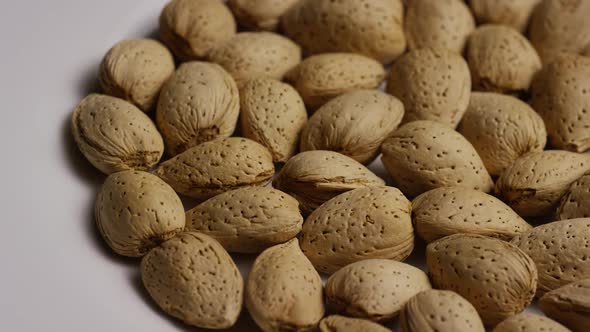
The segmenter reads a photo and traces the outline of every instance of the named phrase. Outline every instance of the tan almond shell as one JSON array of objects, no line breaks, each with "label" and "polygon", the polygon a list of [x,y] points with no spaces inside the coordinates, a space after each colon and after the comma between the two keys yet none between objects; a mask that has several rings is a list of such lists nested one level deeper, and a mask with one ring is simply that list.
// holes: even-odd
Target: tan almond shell
[{"label": "tan almond shell", "polygon": [[583,332],[587,331],[590,324],[590,317],[588,313],[590,312],[590,279],[586,279],[571,283],[547,293],[539,300],[539,305],[542,311],[548,316],[560,322],[575,332]]},{"label": "tan almond shell", "polygon": [[251,29],[272,31],[276,30],[280,23],[280,18],[300,0],[229,0],[227,3],[229,7],[232,11],[236,19],[241,26]]},{"label": "tan almond shell", "polygon": [[387,86],[387,92],[399,98],[403,103],[406,111],[403,123],[419,120],[431,120],[445,124],[455,129],[468,107],[471,93],[471,78],[468,64],[459,53],[443,49],[425,48],[408,52],[397,60],[392,67]]},{"label": "tan almond shell", "polygon": [[434,48],[447,49],[458,53],[462,53],[468,38],[475,28],[475,21],[467,5],[461,0],[413,0],[407,3],[405,25],[405,31],[409,49],[412,50],[423,48]]},{"label": "tan almond shell", "polygon": [[532,228],[529,224],[504,203],[495,197],[476,190],[459,187],[442,187],[424,193],[414,199],[412,203],[412,220],[418,235],[427,242],[431,242],[446,236],[459,233],[475,234],[493,237],[508,241],[515,236]]},{"label": "tan almond shell", "polygon": [[367,168],[353,159],[344,155],[330,151],[316,150],[303,152],[290,159],[281,170],[273,182],[274,187],[294,197],[299,201],[302,212],[306,215],[312,212],[323,203],[340,194],[350,190],[363,187],[384,186],[386,182],[373,173]]},{"label": "tan almond shell", "polygon": [[149,117],[135,106],[121,99],[105,95],[91,94],[82,100],[73,113],[71,122],[72,134],[79,149],[92,165],[104,173],[108,174],[131,169],[148,170],[158,163],[164,152],[164,142],[156,127]]},{"label": "tan almond shell", "polygon": [[164,162],[155,170],[155,174],[172,186],[179,193],[198,199],[207,199],[224,192],[244,187],[264,186],[271,180],[275,172],[271,154],[265,147],[249,139],[233,137],[203,143],[182,153],[171,159]]},{"label": "tan almond shell", "polygon": [[102,60],[99,73],[99,83],[106,94],[127,100],[137,106],[145,112],[149,111],[156,102],[163,85],[175,71],[174,59],[170,51],[158,41],[150,39],[128,39],[120,42],[111,48]]},{"label": "tan almond shell", "polygon": [[469,0],[469,4],[476,21],[480,24],[494,24],[507,25],[521,32],[525,32],[532,14],[536,7],[542,0],[520,0],[516,1],[512,0]]},{"label": "tan almond shell", "polygon": [[281,81],[285,75],[296,67],[301,61],[301,50],[299,46],[287,38],[271,32],[241,32],[236,35],[212,51],[209,56],[209,61],[219,64],[228,71],[239,85],[248,79],[263,78],[273,78]]},{"label": "tan almond shell", "polygon": [[272,155],[275,162],[286,162],[297,152],[302,130],[307,122],[308,116],[303,100],[295,89],[291,86],[274,79],[261,78],[247,81],[243,84],[240,90],[240,118],[242,134],[246,137],[258,142],[268,148]]},{"label": "tan almond shell", "polygon": [[303,99],[309,111],[314,111],[332,99],[347,92],[363,89],[374,89],[378,87],[385,78],[385,72],[383,66],[375,60],[358,54],[346,53],[329,53],[312,56],[306,59],[297,67],[287,75],[286,80],[294,86]]},{"label": "tan almond shell", "polygon": [[245,301],[248,310],[253,319],[264,332],[292,331],[313,331],[325,313],[322,280],[309,261],[300,250],[297,239],[294,239],[286,243],[269,248],[260,254],[256,259],[249,274],[246,286]]},{"label": "tan almond shell", "polygon": [[590,254],[590,218],[581,218],[554,222],[538,226],[526,232],[515,237],[511,242],[516,245],[531,257],[536,264],[539,276],[538,294],[542,294],[570,283],[584,279],[590,278]]},{"label": "tan almond shell", "polygon": [[562,198],[566,193],[571,184],[590,170],[590,155],[557,150],[532,152],[521,157],[505,170],[496,182],[495,192],[497,197],[504,201],[521,216],[529,217],[553,214]]},{"label": "tan almond shell", "polygon": [[531,104],[544,120],[548,131],[550,145],[558,149],[580,152],[590,149],[590,58],[576,55],[569,55],[559,57],[551,63],[545,66],[541,72],[536,76],[531,88],[532,96]]},{"label": "tan almond shell", "polygon": [[400,324],[403,332],[419,332],[428,331],[451,332],[465,331],[476,332],[486,332],[485,328],[476,310],[470,302],[458,294],[452,291],[430,289],[419,293],[410,299],[406,304],[400,314]]},{"label": "tan almond shell", "polygon": [[228,137],[232,135],[236,127],[239,115],[239,91],[232,77],[221,67],[215,64],[203,62],[191,62],[182,64],[170,80],[164,85],[159,100],[156,116],[156,121],[165,141],[168,154],[174,156],[194,146],[221,137]]},{"label": "tan almond shell", "polygon": [[320,332],[349,332],[353,331],[372,332],[392,332],[391,330],[381,325],[368,320],[353,318],[337,315],[332,315],[324,318],[320,321],[319,328]]},{"label": "tan almond shell", "polygon": [[130,170],[112,174],[105,181],[98,194],[95,205],[95,219],[97,227],[106,243],[118,254],[131,257],[139,257],[144,255],[152,248],[182,232],[185,226],[184,207],[179,197],[169,185],[150,173]]},{"label": "tan almond shell", "polygon": [[429,244],[426,250],[426,256],[429,275],[433,284],[436,288],[455,291],[473,304],[486,325],[494,325],[511,316],[521,312],[530,304],[535,294],[537,283],[537,270],[534,262],[528,255],[513,244],[498,239],[472,234],[455,234],[438,240]]},{"label": "tan almond shell", "polygon": [[541,56],[544,63],[550,63],[557,56],[561,53],[582,53],[587,46],[590,46],[590,15],[590,2],[582,0],[564,0],[560,1],[546,0],[542,0],[532,16],[529,31],[529,38]]},{"label": "tan almond shell", "polygon": [[191,232],[186,232],[178,235],[150,251],[141,261],[141,276],[145,287],[152,298],[166,313],[179,319],[190,325],[212,329],[226,329],[234,325],[237,320],[242,308],[242,303],[244,283],[241,274],[230,256],[218,242],[203,234]]},{"label": "tan almond shell", "polygon": [[411,217],[411,204],[397,188],[383,186],[359,188],[342,194],[335,197],[320,206],[305,221],[300,238],[300,245],[303,252],[310,260],[319,272],[330,274],[351,263],[362,260],[380,258],[402,261],[408,257],[414,248],[414,235]]},{"label": "tan almond shell", "polygon": [[339,270],[328,278],[325,288],[328,303],[339,312],[346,314],[347,316],[368,319],[374,321],[385,321],[395,318],[409,299],[415,295],[425,290],[432,289],[427,275],[421,270],[408,264],[392,260],[382,259],[368,259],[353,263]]},{"label": "tan almond shell", "polygon": [[498,176],[517,159],[527,153],[543,151],[547,141],[547,132],[542,118],[529,105],[514,97],[495,93],[473,92],[467,110],[457,130],[473,145],[482,159],[486,168],[491,175]]},{"label": "tan almond shell", "polygon": [[516,30],[510,27],[490,24],[479,27],[470,35],[466,49],[466,58],[470,68],[474,90],[513,94],[520,93],[529,89],[533,77],[542,67],[541,60],[536,51],[527,39]]},{"label": "tan almond shell", "polygon": [[524,332],[535,331],[558,332],[571,332],[568,328],[549,318],[544,316],[524,312],[517,315],[510,317],[503,321],[494,328],[492,332]]},{"label": "tan almond shell", "polygon": [[199,232],[210,236],[218,241],[228,252],[249,253],[260,252],[269,247],[291,240],[301,231],[303,220],[299,210],[299,204],[297,200],[278,190],[266,187],[247,187],[219,194],[213,197],[187,212],[186,217],[187,222],[186,229],[190,231]]},{"label": "tan almond shell", "polygon": [[401,127],[385,140],[382,146],[382,160],[385,167],[400,190],[409,197],[414,197],[429,190],[442,187],[458,186],[488,192],[493,189],[493,182],[484,165],[473,146],[461,135],[447,126],[433,121],[422,120],[409,123]]},{"label": "tan almond shell", "polygon": [[404,114],[404,105],[396,98],[377,90],[359,90],[344,94],[328,102],[315,112],[303,130],[301,137],[301,151],[318,150],[328,150],[337,152],[348,156],[363,164],[369,164],[378,156],[382,142],[399,126]]},{"label": "tan almond shell", "polygon": [[590,217],[590,199],[590,174],[582,177],[572,184],[563,197],[557,212],[557,216],[559,220],[573,219],[578,218],[586,218]]},{"label": "tan almond shell", "polygon": [[163,41],[181,61],[187,61],[198,60],[206,58],[212,49],[224,43],[235,35],[237,29],[234,17],[223,1],[213,0],[172,0],[164,8],[159,18],[160,30],[160,36]]},{"label": "tan almond shell", "polygon": [[400,0],[369,0],[347,1],[317,0],[302,0],[283,16],[282,23],[285,34],[299,44],[307,54],[314,54],[336,52],[344,52],[357,53],[373,58],[382,63],[389,64],[406,50],[406,41],[403,30],[404,12],[403,5]]}]

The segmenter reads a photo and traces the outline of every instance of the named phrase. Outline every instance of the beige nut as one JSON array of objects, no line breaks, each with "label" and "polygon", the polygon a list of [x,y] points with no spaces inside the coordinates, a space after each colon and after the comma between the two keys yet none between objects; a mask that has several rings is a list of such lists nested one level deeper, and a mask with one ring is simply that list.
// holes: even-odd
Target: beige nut
[{"label": "beige nut", "polygon": [[248,79],[263,78],[273,78],[281,81],[285,75],[296,67],[301,61],[301,51],[299,46],[289,39],[278,34],[267,32],[243,32],[237,34],[233,37],[212,51],[209,56],[209,60],[222,66],[228,71],[239,85]]},{"label": "beige nut", "polygon": [[562,199],[557,212],[557,216],[559,220],[582,218],[586,218],[590,217],[590,199],[590,174],[582,177],[572,184],[566,192]]},{"label": "beige nut", "polygon": [[399,189],[411,198],[429,190],[441,187],[458,186],[488,192],[493,188],[493,182],[484,165],[473,146],[461,135],[447,126],[433,121],[422,120],[408,123],[397,130],[382,144],[382,162]]},{"label": "beige nut", "polygon": [[159,244],[173,237],[184,229],[185,225],[184,208],[180,199],[171,187],[157,177],[149,173],[138,171],[124,171],[110,175],[104,183],[97,197],[95,205],[95,218],[97,226],[106,243],[118,254],[131,257],[140,257]]},{"label": "beige nut", "polygon": [[590,170],[590,155],[557,150],[532,152],[521,157],[505,170],[497,181],[495,190],[496,196],[504,201],[521,216],[527,217],[553,214],[562,198],[566,193],[571,184]]},{"label": "beige nut", "polygon": [[274,165],[269,151],[261,145],[249,139],[234,137],[207,142],[190,149],[163,163],[155,170],[155,174],[172,186],[179,193],[199,199],[207,199],[221,193],[243,187],[264,186],[270,181],[275,172]]},{"label": "beige nut", "polygon": [[300,0],[228,0],[228,6],[232,11],[240,25],[250,29],[271,31],[276,30],[280,22],[280,18]]},{"label": "beige nut", "polygon": [[450,127],[455,128],[461,119],[468,106],[471,93],[471,78],[468,65],[460,54],[448,50],[424,48],[418,50],[410,51],[393,64],[387,87],[387,92],[399,98],[403,103],[406,111],[403,123],[419,120],[431,120],[446,124]]},{"label": "beige nut", "polygon": [[108,51],[101,63],[99,75],[99,83],[106,94],[124,99],[136,105],[145,112],[149,111],[157,100],[160,91],[163,85],[174,72],[175,66],[173,56],[167,48],[154,39],[129,39],[118,43]]},{"label": "beige nut", "polygon": [[397,316],[407,301],[415,295],[425,290],[432,289],[427,274],[415,267],[401,262],[384,259],[367,259],[346,266],[329,277],[326,284],[326,295],[328,303],[338,311],[344,313],[348,316],[368,319],[374,321],[384,321],[389,320]]},{"label": "beige nut", "polygon": [[570,332],[570,330],[552,319],[539,315],[527,313],[520,313],[520,314],[510,317],[503,321],[494,328],[493,332],[520,332],[537,331],[560,332]]},{"label": "beige nut", "polygon": [[501,240],[478,235],[466,234],[455,234],[438,240],[429,244],[426,250],[426,256],[429,275],[433,284],[437,288],[455,291],[469,301],[476,309],[486,325],[494,325],[511,316],[521,312],[530,304],[535,294],[537,283],[537,272],[534,261],[515,245]]},{"label": "beige nut", "polygon": [[220,242],[228,252],[239,252],[243,253],[260,252],[269,247],[291,240],[301,231],[303,220],[299,210],[299,204],[297,200],[276,189],[264,187],[247,187],[220,194],[211,198],[186,213],[186,230],[198,232],[208,235]]},{"label": "beige nut", "polygon": [[460,233],[475,234],[493,237],[508,241],[515,236],[532,228],[529,224],[504,203],[491,195],[476,190],[460,187],[444,187],[425,192],[412,201],[412,220],[418,235],[426,241],[430,242],[449,235]]},{"label": "beige nut", "polygon": [[464,331],[479,332],[486,332],[484,326],[476,310],[471,303],[457,293],[450,291],[430,289],[419,293],[410,299],[406,304],[400,314],[400,324],[403,332],[418,332],[427,331],[450,332]]},{"label": "beige nut", "polygon": [[212,49],[224,43],[236,34],[236,23],[232,14],[223,1],[215,0],[171,0],[163,10],[160,17],[160,36],[163,41],[181,61],[187,61],[204,59]]},{"label": "beige nut", "polygon": [[590,148],[590,58],[576,55],[559,56],[552,62],[544,67],[542,71],[538,74],[533,82],[531,90],[532,94],[532,106],[541,116],[545,122],[549,136],[550,145],[555,148],[578,152],[582,152]]},{"label": "beige nut", "polygon": [[250,314],[259,327],[265,332],[292,331],[312,331],[324,315],[324,309],[322,280],[309,261],[300,250],[297,239],[293,239],[285,244],[277,245],[266,250],[257,257],[249,274],[246,287],[245,300],[246,306]]},{"label": "beige nut", "polygon": [[547,141],[547,132],[542,118],[529,105],[514,97],[495,93],[473,92],[471,97],[468,108],[457,130],[473,145],[482,159],[487,169],[491,175],[498,176],[518,158],[530,152],[536,152],[543,151]]},{"label": "beige nut", "polygon": [[159,100],[156,117],[157,124],[165,140],[168,154],[174,156],[196,145],[218,138],[231,136],[235,129],[239,115],[239,92],[233,79],[223,68],[215,64],[203,62],[190,62],[182,65],[168,82],[164,85]]},{"label": "beige nut", "polygon": [[553,290],[572,282],[590,278],[590,248],[588,244],[590,240],[590,218],[582,218],[554,222],[536,227],[515,237],[511,242],[518,246],[534,260],[539,274],[538,295]]},{"label": "beige nut", "polygon": [[301,136],[301,151],[318,150],[330,150],[346,155],[364,164],[369,164],[378,156],[382,142],[397,128],[404,115],[404,106],[398,99],[377,90],[360,90],[347,93],[335,98],[327,103],[314,113],[305,127]]},{"label": "beige nut", "polygon": [[286,35],[302,46],[306,54],[313,54],[335,52],[348,52],[361,54],[375,59],[384,64],[390,63],[405,51],[406,41],[403,30],[404,9],[401,0],[369,0],[347,1],[317,0],[302,0],[283,16],[282,24]]},{"label": "beige nut", "polygon": [[190,325],[212,329],[226,329],[234,325],[242,309],[243,281],[241,274],[230,256],[219,243],[207,236],[199,233],[187,232],[178,235],[152,250],[141,261],[141,274],[144,286],[152,298],[166,313],[179,319]]},{"label": "beige nut", "polygon": [[392,332],[391,330],[381,325],[368,320],[353,318],[337,315],[331,315],[321,320],[319,326],[320,332],[348,332],[352,331],[375,332]]},{"label": "beige nut", "polygon": [[478,28],[470,35],[466,49],[466,56],[471,72],[474,90],[513,94],[517,94],[528,90],[534,75],[541,69],[542,65],[539,56],[527,39],[514,29],[506,26],[498,25],[483,25]]},{"label": "beige nut", "polygon": [[531,16],[536,7],[543,0],[520,0],[516,1],[512,0],[470,0],[469,3],[471,9],[476,20],[480,24],[497,24],[509,26],[519,31],[524,32],[528,25]]},{"label": "beige nut", "polygon": [[79,149],[89,162],[104,173],[108,174],[131,169],[148,170],[158,163],[164,152],[164,143],[162,137],[149,117],[133,105],[121,99],[104,95],[92,94],[82,100],[74,112],[72,118],[72,133]]},{"label": "beige nut", "polygon": [[289,194],[297,199],[304,214],[309,214],[323,203],[340,194],[357,188],[379,186],[385,185],[385,181],[377,176],[364,166],[353,159],[338,153],[330,151],[317,150],[300,153],[289,160],[284,166],[273,182],[274,187]]},{"label": "beige nut", "polygon": [[469,9],[463,1],[459,0],[413,0],[408,2],[406,11],[405,30],[409,49],[432,48],[448,49],[458,53],[462,52],[469,36],[475,28],[475,21]]},{"label": "beige nut", "polygon": [[367,57],[361,55],[349,53],[329,53],[312,56],[306,59],[287,76],[286,80],[292,84],[300,94],[309,110],[314,111],[330,100],[344,93],[356,90],[365,89],[374,89],[378,87],[385,78],[385,72],[383,66],[376,61]]},{"label": "beige nut", "polygon": [[[590,324],[590,318],[588,314],[590,311],[590,279],[586,279],[571,283],[547,293],[539,300],[539,304],[542,311],[548,316],[560,322],[575,332],[583,332],[587,331]],[[568,329],[562,328],[563,331],[569,331]]]},{"label": "beige nut", "polygon": [[414,236],[411,218],[411,204],[398,189],[390,187],[365,187],[346,192],[328,201],[315,210],[305,221],[300,238],[301,249],[314,265],[319,272],[330,274],[351,263],[365,259],[380,258],[402,261],[408,257],[414,248]]},{"label": "beige nut", "polygon": [[240,99],[241,127],[243,136],[258,142],[268,148],[272,155],[275,162],[287,162],[297,151],[301,133],[307,121],[308,115],[302,99],[294,88],[289,85],[273,79],[263,78],[246,81],[240,89]]}]

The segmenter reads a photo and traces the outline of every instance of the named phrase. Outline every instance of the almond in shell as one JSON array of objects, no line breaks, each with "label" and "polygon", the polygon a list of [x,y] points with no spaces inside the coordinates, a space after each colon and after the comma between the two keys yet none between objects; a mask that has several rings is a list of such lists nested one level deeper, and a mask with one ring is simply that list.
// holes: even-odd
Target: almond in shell
[{"label": "almond in shell", "polygon": [[391,332],[391,330],[386,328],[381,325],[368,320],[347,317],[339,315],[332,315],[327,317],[326,317],[320,321],[319,328],[321,332],[345,332],[352,331],[375,332]]},{"label": "almond in shell", "polygon": [[276,30],[280,22],[280,18],[300,0],[229,0],[228,5],[232,11],[240,25],[250,29],[259,30]]},{"label": "almond in shell", "polygon": [[563,197],[557,212],[557,216],[559,220],[582,218],[586,218],[590,217],[590,199],[590,174],[582,177],[572,184]]},{"label": "almond in shell", "polygon": [[469,3],[471,9],[476,20],[480,24],[497,24],[510,26],[519,31],[525,31],[528,25],[531,16],[536,7],[542,0],[521,0],[517,1],[511,0],[470,0]]},{"label": "almond in shell", "polygon": [[590,309],[590,279],[586,279],[571,283],[547,293],[539,300],[539,304],[543,312],[548,316],[560,322],[575,332],[582,332],[587,331],[590,324],[590,319],[589,315]]},{"label": "almond in shell", "polygon": [[544,316],[524,312],[517,315],[510,317],[503,321],[494,328],[493,332],[521,332],[536,331],[559,332],[571,332],[568,328],[549,318]]}]

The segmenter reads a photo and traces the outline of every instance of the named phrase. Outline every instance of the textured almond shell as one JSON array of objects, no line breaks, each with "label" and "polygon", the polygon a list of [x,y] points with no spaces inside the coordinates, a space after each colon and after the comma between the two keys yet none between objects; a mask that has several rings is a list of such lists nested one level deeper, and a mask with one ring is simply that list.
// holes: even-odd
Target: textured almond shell
[{"label": "textured almond shell", "polygon": [[164,137],[168,154],[174,156],[196,145],[218,138],[231,136],[235,129],[239,114],[239,94],[236,84],[230,75],[221,67],[215,64],[203,62],[190,62],[182,65],[168,82],[164,85],[160,97],[156,117],[157,124]]},{"label": "textured almond shell", "polygon": [[188,232],[180,234],[152,250],[141,261],[141,274],[144,286],[155,302],[166,312],[190,325],[204,328],[217,329],[225,329],[234,325],[242,309],[243,281],[241,274],[229,255],[218,242],[207,236],[199,233]]},{"label": "textured almond shell", "polygon": [[542,151],[547,143],[547,133],[543,119],[529,105],[514,97],[493,93],[473,92],[467,109],[458,130],[476,149],[490,174],[498,176],[517,159],[526,153]]},{"label": "textured almond shell", "polygon": [[309,214],[323,203],[336,196],[347,191],[358,188],[385,185],[385,181],[377,176],[364,166],[351,158],[335,152],[318,150],[300,153],[289,160],[284,166],[273,182],[274,187],[289,194],[297,199],[304,214]]},{"label": "textured almond shell", "polygon": [[576,55],[560,56],[551,63],[545,66],[541,72],[537,75],[532,85],[532,106],[544,119],[549,136],[550,145],[555,148],[578,152],[582,152],[590,148],[590,58]]},{"label": "textured almond shell", "polygon": [[406,41],[403,30],[403,20],[404,12],[402,2],[398,0],[368,0],[346,1],[318,0],[302,0],[283,16],[282,24],[286,35],[301,45],[306,53],[311,54],[334,52],[348,52],[362,54],[375,59],[384,64],[390,63],[406,50]]},{"label": "textured almond shell", "polygon": [[211,198],[186,213],[187,225],[187,230],[198,232],[211,236],[218,241],[230,252],[260,252],[268,247],[288,241],[295,237],[301,230],[303,219],[299,211],[299,205],[297,200],[275,189],[264,187],[247,187],[220,194]]},{"label": "textured almond shell", "polygon": [[121,99],[104,95],[92,94],[82,100],[72,115],[72,133],[79,149],[88,160],[93,165],[104,173],[108,174],[131,169],[148,170],[158,163],[164,152],[164,143],[162,137],[149,117],[133,105]]},{"label": "textured almond shell", "polygon": [[431,243],[427,246],[426,255],[429,275],[433,284],[436,288],[455,291],[473,304],[486,325],[494,325],[511,316],[521,312],[530,304],[535,294],[537,283],[537,272],[534,261],[515,245],[496,239],[478,235],[462,234],[454,234]]},{"label": "textured almond shell", "polygon": [[419,332],[428,331],[451,332],[461,331],[480,332],[486,331],[482,322],[476,310],[471,303],[456,293],[451,291],[439,290],[430,289],[419,293],[410,299],[406,304],[400,314],[400,324],[403,332]]},{"label": "textured almond shell", "polygon": [[396,317],[408,300],[418,293],[431,288],[427,275],[419,269],[405,263],[383,259],[368,259],[348,265],[330,276],[326,284],[326,294],[328,303],[338,311],[344,313],[348,316],[368,319],[374,321],[385,321]]},{"label": "textured almond shell", "polygon": [[286,77],[287,81],[291,83],[297,90],[300,94],[309,110],[312,111],[320,107],[330,100],[344,93],[361,89],[374,89],[378,87],[385,78],[385,72],[383,66],[375,60],[358,54],[346,53],[329,53],[312,56],[306,59]]},{"label": "textured almond shell", "polygon": [[411,122],[401,127],[389,138],[382,144],[382,160],[386,169],[393,179],[397,187],[409,197],[414,197],[426,191],[440,187],[458,186],[488,192],[493,188],[493,182],[476,151],[466,139],[448,126],[431,121],[422,120]]},{"label": "textured almond shell", "polygon": [[480,24],[498,24],[510,26],[519,31],[525,31],[526,27],[528,26],[529,20],[535,8],[543,0],[470,0],[469,3],[471,9],[476,20]]},{"label": "textured almond shell", "polygon": [[507,26],[497,25],[483,25],[478,28],[470,35],[466,51],[466,56],[471,72],[474,90],[504,93],[517,93],[528,90],[534,75],[541,69],[542,65],[539,56],[529,41],[516,30]]},{"label": "textured almond shell", "polygon": [[311,331],[315,328],[325,312],[323,298],[323,291],[322,280],[309,261],[300,250],[297,239],[293,239],[287,243],[269,248],[257,257],[249,274],[246,287],[245,302],[250,314],[259,327],[265,332],[280,331]]},{"label": "textured almond shell", "polygon": [[262,78],[246,81],[240,90],[240,99],[241,127],[243,136],[258,142],[268,148],[272,155],[275,162],[285,162],[297,153],[301,133],[307,121],[307,113],[302,99],[294,88],[289,85],[273,79]]},{"label": "textured almond shell", "polygon": [[163,10],[160,17],[160,36],[163,41],[181,61],[187,61],[204,59],[212,49],[224,43],[236,34],[236,23],[232,14],[223,1],[213,0],[171,0]]},{"label": "textured almond shell", "polygon": [[409,50],[418,49],[427,47],[434,48],[448,49],[458,53],[462,52],[469,36],[475,28],[475,21],[469,9],[463,1],[459,0],[413,0],[408,2],[406,11],[405,30]]},{"label": "textured almond shell", "polygon": [[412,220],[418,235],[428,243],[451,234],[463,233],[483,235],[497,238],[508,241],[518,234],[531,229],[530,225],[504,203],[491,195],[475,190],[458,187],[444,187],[425,192],[412,201]]},{"label": "textured almond shell", "polygon": [[230,137],[207,142],[190,149],[163,163],[155,170],[155,174],[171,185],[176,191],[185,195],[199,199],[207,199],[221,193],[242,187],[263,186],[267,184],[273,176],[275,171],[270,152],[260,144],[245,138]]},{"label": "textured almond shell", "polygon": [[280,22],[280,18],[300,0],[229,0],[227,3],[240,25],[250,29],[259,30],[276,30]]},{"label": "textured almond shell", "polygon": [[578,332],[583,332],[587,331],[590,324],[590,279],[585,279],[580,281],[571,283],[545,294],[539,301],[540,308],[546,315],[560,322],[568,327],[573,331]]},{"label": "textured almond shell", "polygon": [[518,159],[509,167],[505,171],[496,182],[496,195],[504,201],[521,216],[539,216],[553,214],[562,198],[566,193],[571,184],[590,170],[590,155],[556,150],[533,152],[525,155]]},{"label": "textured almond shell", "polygon": [[425,48],[409,52],[396,61],[392,67],[387,86],[387,91],[401,100],[406,110],[403,123],[419,120],[431,120],[446,124],[450,127],[455,128],[468,107],[471,90],[471,78],[468,65],[461,55],[450,50]]},{"label": "textured almond shell", "polygon": [[557,212],[557,216],[559,220],[582,218],[586,218],[590,217],[590,199],[590,174],[582,177],[572,184],[563,197]]},{"label": "textured almond shell", "polygon": [[375,258],[390,259],[402,261],[410,255],[414,246],[414,236],[411,218],[411,204],[398,189],[390,187],[369,187],[352,190],[339,195],[323,204],[312,213],[305,221],[300,238],[301,249],[314,265],[319,272],[330,274],[351,263],[362,260]]},{"label": "textured almond shell", "polygon": [[347,317],[338,315],[332,315],[327,317],[326,317],[320,321],[319,328],[320,332],[348,332],[352,331],[375,332],[391,332],[391,330],[386,328],[383,326],[373,322],[367,320],[352,318]]},{"label": "textured almond shell", "polygon": [[398,99],[377,90],[360,90],[347,93],[331,100],[314,113],[305,127],[301,136],[301,151],[318,150],[330,150],[346,155],[364,164],[372,162],[380,152],[380,147],[382,143],[398,126],[404,116],[404,106]]},{"label": "textured almond shell", "polygon": [[297,66],[301,61],[301,51],[299,46],[287,38],[277,34],[269,32],[243,32],[237,34],[229,40],[212,51],[209,56],[209,60],[222,66],[229,72],[238,84],[242,84],[244,80],[267,77],[282,80],[285,74]]},{"label": "textured almond shell", "polygon": [[535,227],[531,230],[515,237],[511,242],[518,246],[534,260],[539,274],[539,280],[538,295],[570,283],[590,277],[590,245],[590,218],[582,218],[559,221]]},{"label": "textured almond shell", "polygon": [[527,313],[520,313],[520,314],[510,317],[503,321],[494,328],[493,332],[524,332],[535,331],[558,332],[570,332],[570,330],[557,322],[547,317],[539,315]]}]

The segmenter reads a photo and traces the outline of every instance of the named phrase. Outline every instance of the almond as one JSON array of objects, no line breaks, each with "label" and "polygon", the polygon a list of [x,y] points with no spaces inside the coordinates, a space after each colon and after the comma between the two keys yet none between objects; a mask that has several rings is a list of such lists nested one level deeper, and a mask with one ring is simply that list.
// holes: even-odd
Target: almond
[{"label": "almond", "polygon": [[249,274],[246,287],[245,302],[250,314],[259,327],[265,332],[278,331],[311,331],[315,328],[325,312],[323,298],[322,280],[309,261],[300,250],[297,239],[293,239],[285,244],[277,245],[266,250],[257,257]]},{"label": "almond", "polygon": [[385,185],[385,181],[377,176],[361,164],[351,158],[335,152],[318,150],[300,153],[289,160],[284,166],[273,182],[274,187],[287,193],[297,199],[304,214],[309,214],[323,203],[340,194],[353,189],[364,187],[381,186]]},{"label": "almond", "polygon": [[280,18],[300,0],[229,0],[228,5],[232,11],[240,25],[250,29],[261,30],[276,30],[280,22]]},{"label": "almond", "polygon": [[326,150],[335,151],[348,156],[364,164],[371,163],[377,156],[382,143],[398,126],[404,114],[404,106],[398,99],[377,90],[360,90],[347,93],[331,100],[314,113],[302,132],[301,151],[318,150]]},{"label": "almond", "polygon": [[220,194],[211,198],[186,213],[187,225],[187,230],[203,233],[210,236],[218,241],[230,252],[259,252],[271,246],[285,242],[295,237],[301,230],[303,219],[299,211],[299,204],[297,200],[275,189],[264,187],[247,187]]},{"label": "almond", "polygon": [[531,258],[516,246],[498,239],[478,235],[466,234],[456,234],[438,240],[429,244],[426,250],[426,255],[429,274],[435,288],[455,291],[469,301],[476,309],[486,325],[494,325],[511,316],[519,313],[530,304],[535,294],[537,283],[537,272],[535,264]]},{"label": "almond", "polygon": [[391,330],[386,328],[383,326],[373,322],[366,320],[353,318],[349,318],[344,316],[336,315],[332,315],[325,318],[320,321],[319,328],[321,332],[348,332],[352,331],[375,332],[391,332]]},{"label": "almond", "polygon": [[536,331],[559,332],[570,332],[570,330],[553,320],[543,316],[527,313],[521,313],[519,314],[508,318],[499,324],[494,328],[493,332],[521,332]]},{"label": "almond", "polygon": [[366,187],[346,192],[328,201],[315,210],[305,221],[300,239],[302,250],[319,272],[330,274],[351,263],[365,259],[378,258],[398,260],[402,261],[410,255],[414,246],[414,236],[411,218],[411,204],[398,189],[390,187]]},{"label": "almond", "polygon": [[543,0],[521,0],[517,1],[511,0],[470,0],[469,4],[477,22],[480,24],[495,24],[506,25],[522,32],[526,30],[531,16],[535,8]]},{"label": "almond", "polygon": [[242,187],[263,186],[269,182],[274,174],[274,167],[271,156],[267,149],[255,142],[244,138],[231,137],[204,143],[190,149],[163,163],[156,169],[155,174],[171,185],[176,191],[185,195],[199,199],[206,199],[221,193]]},{"label": "almond", "polygon": [[458,186],[488,192],[493,188],[493,182],[476,151],[466,139],[448,126],[432,121],[421,120],[408,123],[395,131],[391,137],[385,140],[382,146],[382,162],[396,184],[407,196],[414,197],[426,191],[440,187]]},{"label": "almond", "polygon": [[141,274],[144,286],[155,302],[166,312],[190,325],[212,329],[225,329],[234,325],[242,309],[243,280],[238,269],[230,256],[218,242],[203,234],[190,232],[180,234],[152,250],[141,261]]},{"label": "almond", "polygon": [[[571,283],[547,293],[540,299],[539,304],[543,312],[548,316],[562,323],[571,329],[572,331],[581,332],[587,331],[590,324],[590,318],[588,314],[590,311],[590,279],[585,279],[580,281]],[[562,328],[566,331],[568,329]]]},{"label": "almond", "polygon": [[590,201],[590,174],[582,177],[571,185],[562,199],[557,214],[559,220],[582,218],[586,218],[590,217],[590,205],[586,203]]}]

